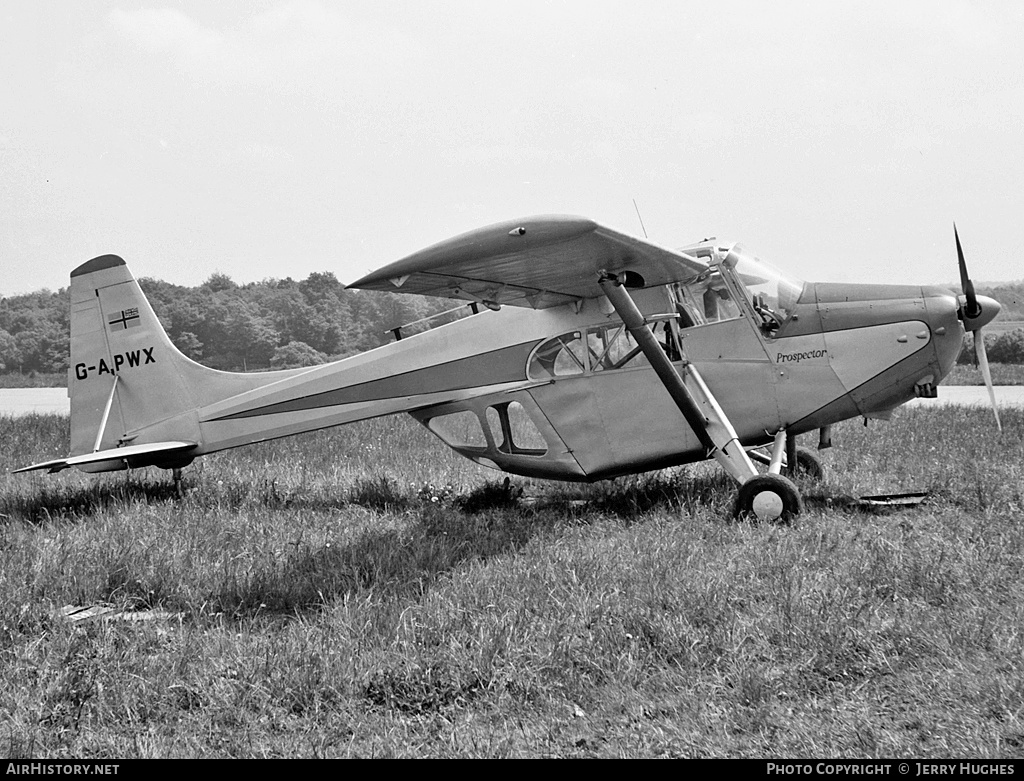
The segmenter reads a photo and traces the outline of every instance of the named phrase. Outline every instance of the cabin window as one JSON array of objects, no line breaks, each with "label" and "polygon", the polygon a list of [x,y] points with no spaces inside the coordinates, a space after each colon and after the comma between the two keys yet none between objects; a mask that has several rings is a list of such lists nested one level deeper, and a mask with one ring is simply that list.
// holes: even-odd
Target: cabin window
[{"label": "cabin window", "polygon": [[[593,373],[620,369],[649,367],[650,363],[637,342],[622,322],[592,326],[583,331],[577,331],[550,339],[537,348],[530,360],[528,373],[533,380],[584,374],[588,370]],[[678,361],[681,357],[678,345],[674,315],[656,315],[651,318],[650,326],[657,340],[671,361]]]},{"label": "cabin window", "polygon": [[587,329],[587,343],[591,368],[594,372],[618,369],[628,367],[632,368],[649,366],[649,362],[632,335],[626,330],[624,324],[619,324]]},{"label": "cabin window", "polygon": [[498,443],[498,451],[510,454],[543,455],[547,452],[547,444],[543,436],[521,403],[514,401],[504,404],[491,406],[486,410],[486,415],[493,439]]},{"label": "cabin window", "polygon": [[465,410],[431,418],[427,423],[428,428],[437,435],[450,446],[457,447],[487,448],[488,444],[482,425],[476,413]]},{"label": "cabin window", "polygon": [[585,350],[581,331],[574,331],[546,341],[535,351],[529,366],[529,375],[534,378],[560,377],[583,374],[585,370]]}]

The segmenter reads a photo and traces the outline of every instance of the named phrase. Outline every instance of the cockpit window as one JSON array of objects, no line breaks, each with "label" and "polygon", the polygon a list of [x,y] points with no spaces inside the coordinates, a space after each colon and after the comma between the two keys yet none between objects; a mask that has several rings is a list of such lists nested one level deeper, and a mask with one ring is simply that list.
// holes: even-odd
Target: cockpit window
[{"label": "cockpit window", "polygon": [[720,273],[713,269],[709,269],[689,279],[674,284],[670,287],[680,319],[680,328],[687,328],[740,317],[741,313]]},{"label": "cockpit window", "polygon": [[748,253],[739,245],[735,245],[726,256],[725,264],[733,268],[736,277],[743,286],[755,312],[762,319],[762,329],[770,334],[791,318],[804,286],[803,281],[783,273],[770,264]]}]

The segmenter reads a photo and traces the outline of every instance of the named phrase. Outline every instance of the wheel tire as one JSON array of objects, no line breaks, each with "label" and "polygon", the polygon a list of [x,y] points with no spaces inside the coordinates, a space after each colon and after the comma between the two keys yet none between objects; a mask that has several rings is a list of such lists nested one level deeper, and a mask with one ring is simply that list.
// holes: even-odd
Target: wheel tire
[{"label": "wheel tire", "polygon": [[783,470],[783,474],[790,479],[808,479],[818,483],[824,479],[824,468],[822,462],[814,451],[803,447],[798,447],[796,453],[796,459],[795,470],[791,464]]},{"label": "wheel tire", "polygon": [[763,521],[788,523],[802,512],[802,503],[799,491],[789,479],[780,475],[762,474],[751,478],[741,485],[737,497],[734,510],[734,516],[739,519],[747,518],[756,522]]}]

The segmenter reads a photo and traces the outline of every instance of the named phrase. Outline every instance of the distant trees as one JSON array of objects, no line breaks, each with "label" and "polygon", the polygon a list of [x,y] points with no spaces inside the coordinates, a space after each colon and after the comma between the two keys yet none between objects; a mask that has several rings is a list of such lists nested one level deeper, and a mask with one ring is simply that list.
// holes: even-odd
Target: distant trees
[{"label": "distant trees", "polygon": [[[987,354],[992,362],[1019,364],[1024,364],[1024,329],[1018,329],[997,335],[992,344],[991,350],[987,350]],[[990,345],[986,341],[986,349]]]},{"label": "distant trees", "polygon": [[286,345],[275,348],[274,353],[270,361],[271,368],[278,369],[292,368],[317,365],[326,362],[328,359],[326,355],[318,351],[305,342],[299,341],[292,341]]},{"label": "distant trees", "polygon": [[388,341],[387,329],[451,307],[451,301],[368,291],[347,291],[332,272],[316,272],[300,282],[289,278],[237,285],[223,274],[215,274],[197,288],[186,288],[147,278],[139,280],[173,342],[188,356],[214,368],[237,371],[292,367],[320,363],[370,349]]},{"label": "distant trees", "polygon": [[15,370],[16,366],[20,363],[20,352],[18,348],[16,339],[10,333],[5,330],[0,330],[0,373]]},{"label": "distant trees", "polygon": [[[1024,329],[1017,329],[996,334],[983,332],[987,358],[992,363],[1024,364]],[[959,364],[968,364],[974,362],[974,349],[973,334],[968,334],[963,348],[958,359]]]},{"label": "distant trees", "polygon": [[[239,285],[223,274],[214,274],[198,287],[185,287],[146,277],[138,281],[173,343],[187,356],[215,369],[242,371],[310,365],[368,350],[390,340],[389,329],[453,307],[449,300],[370,291],[347,291],[332,272],[318,272],[301,281],[284,278]],[[47,290],[0,299],[0,373],[62,373],[67,370],[69,347],[69,293],[65,287],[55,293]]]},{"label": "distant trees", "polygon": [[32,372],[51,373],[67,371],[69,340],[69,300],[66,288],[54,293],[46,289],[33,293],[16,297],[0,299],[0,363],[2,372],[27,374]]}]

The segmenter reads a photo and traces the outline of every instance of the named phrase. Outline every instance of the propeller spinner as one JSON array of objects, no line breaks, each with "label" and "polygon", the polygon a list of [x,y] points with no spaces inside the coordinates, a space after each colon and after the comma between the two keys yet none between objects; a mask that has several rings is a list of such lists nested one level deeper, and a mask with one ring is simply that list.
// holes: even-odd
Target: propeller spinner
[{"label": "propeller spinner", "polygon": [[964,256],[955,223],[954,231],[963,296],[961,296],[959,315],[964,324],[965,329],[972,332],[977,360],[983,376],[995,417],[997,428],[1001,433],[1001,424],[996,403],[992,379],[982,332],[982,327],[992,321],[1000,311],[1000,303],[986,296],[977,296],[973,283],[969,277]]}]

